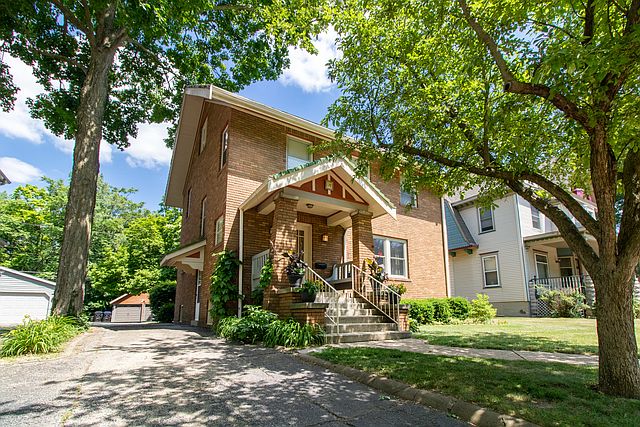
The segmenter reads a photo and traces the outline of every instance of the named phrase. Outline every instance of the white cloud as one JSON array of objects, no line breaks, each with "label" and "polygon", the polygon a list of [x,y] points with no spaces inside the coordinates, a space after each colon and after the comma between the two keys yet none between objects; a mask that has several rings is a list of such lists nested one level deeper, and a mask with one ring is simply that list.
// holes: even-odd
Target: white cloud
[{"label": "white cloud", "polygon": [[[52,143],[58,149],[70,155],[73,151],[73,141],[66,140],[53,134],[46,128],[41,120],[34,119],[30,116],[28,107],[26,103],[27,98],[34,98],[44,90],[33,75],[31,67],[20,60],[7,55],[4,60],[10,67],[14,82],[19,89],[14,109],[9,112],[0,111],[0,134],[6,137],[14,139],[22,139],[34,144]],[[100,156],[101,162],[110,163],[112,158],[112,148],[104,141],[101,145]]]},{"label": "white cloud", "polygon": [[33,182],[39,180],[43,175],[42,171],[30,164],[13,157],[0,157],[0,168],[7,177],[12,183],[19,183],[24,184]]},{"label": "white cloud", "polygon": [[166,137],[169,124],[164,123],[162,124],[141,124],[139,127],[137,138],[130,140],[130,146],[123,151],[127,155],[126,160],[131,167],[142,167],[150,169],[163,166],[168,166],[171,160],[172,151],[165,145],[164,140]]},{"label": "white cloud", "polygon": [[327,74],[327,65],[328,61],[339,56],[335,40],[338,34],[332,29],[320,34],[314,44],[317,50],[317,54],[311,54],[302,49],[294,48],[289,48],[290,67],[284,71],[280,81],[285,85],[295,85],[299,86],[306,92],[325,92],[331,89],[333,85]]}]

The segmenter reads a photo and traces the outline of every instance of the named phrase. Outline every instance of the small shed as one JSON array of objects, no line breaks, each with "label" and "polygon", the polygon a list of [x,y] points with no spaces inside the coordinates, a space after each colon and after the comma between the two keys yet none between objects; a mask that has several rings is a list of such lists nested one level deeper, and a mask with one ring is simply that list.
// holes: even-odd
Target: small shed
[{"label": "small shed", "polygon": [[48,315],[51,308],[51,304],[56,284],[51,281],[5,267],[0,267],[0,325],[15,325],[21,323],[26,315],[35,320],[45,319]]},{"label": "small shed", "polygon": [[143,293],[138,295],[125,294],[111,301],[112,309],[111,322],[116,323],[132,323],[150,321],[152,318],[151,310],[149,304],[149,297],[148,293]]}]

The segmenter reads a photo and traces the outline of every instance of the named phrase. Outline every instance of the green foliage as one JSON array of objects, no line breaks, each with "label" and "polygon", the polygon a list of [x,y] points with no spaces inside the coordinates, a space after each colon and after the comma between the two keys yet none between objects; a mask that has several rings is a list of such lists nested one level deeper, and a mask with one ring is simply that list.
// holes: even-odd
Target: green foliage
[{"label": "green foliage", "polygon": [[586,299],[585,297],[581,292],[567,293],[560,291],[544,289],[538,299],[546,303],[549,307],[552,317],[575,318],[582,317],[584,311],[590,307],[585,303]]},{"label": "green foliage", "polygon": [[640,319],[640,301],[639,301],[636,299],[634,299],[633,306],[634,314],[634,318],[636,319]]},{"label": "green foliage", "polygon": [[286,320],[275,320],[269,324],[267,332],[264,338],[264,344],[269,347],[282,346],[290,348],[303,348],[305,347],[324,344],[324,330],[318,325],[306,324],[302,324],[292,319]]},{"label": "green foliage", "polygon": [[436,323],[448,323],[454,320],[465,321],[469,316],[471,305],[465,298],[459,297],[454,297],[450,298],[411,299],[402,302],[410,305],[409,316],[417,325],[422,325]]},{"label": "green foliage", "polygon": [[469,317],[475,322],[480,323],[484,323],[488,322],[496,316],[497,310],[490,304],[488,296],[483,294],[477,294],[475,299],[471,301],[471,309],[469,313]]},{"label": "green foliage", "polygon": [[297,292],[305,292],[311,294],[317,294],[320,290],[322,286],[322,282],[318,280],[307,280],[300,284],[302,285],[294,290]]},{"label": "green foliage", "polygon": [[48,319],[36,321],[25,316],[23,323],[2,337],[2,345],[0,349],[0,356],[4,357],[57,352],[63,344],[78,334],[86,330],[88,326],[85,320],[71,317],[50,316]]},{"label": "green foliage", "polygon": [[238,272],[238,268],[241,263],[234,252],[226,250],[212,255],[217,258],[211,278],[210,295],[210,312],[215,324],[217,320],[229,315],[229,310],[228,303],[235,301],[240,297],[235,280]]},{"label": "green foliage", "polygon": [[253,304],[261,306],[263,302],[264,290],[270,285],[272,277],[273,271],[273,264],[271,259],[269,257],[265,263],[262,268],[260,274],[258,286],[251,294],[251,299]]},{"label": "green foliage", "polygon": [[270,323],[278,319],[276,314],[256,306],[247,305],[243,308],[244,312],[242,318],[232,317],[227,317],[220,320],[216,326],[217,333],[222,337],[227,339],[244,343],[255,343],[259,341],[263,341]]},{"label": "green foliage", "polygon": [[405,285],[401,283],[396,284],[392,283],[392,284],[387,285],[392,291],[396,292],[400,296],[406,293],[407,289]]},{"label": "green foliage", "polygon": [[176,283],[171,281],[165,281],[160,283],[159,283],[149,289],[150,306],[154,319],[159,322],[168,323],[173,321],[174,313]]}]

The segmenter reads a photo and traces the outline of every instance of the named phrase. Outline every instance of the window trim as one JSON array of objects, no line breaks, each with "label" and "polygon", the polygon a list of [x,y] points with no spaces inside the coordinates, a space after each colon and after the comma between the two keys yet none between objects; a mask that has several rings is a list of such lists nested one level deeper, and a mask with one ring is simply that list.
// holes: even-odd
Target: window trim
[{"label": "window trim", "polygon": [[482,234],[491,232],[496,231],[495,222],[495,212],[493,206],[489,208],[489,209],[491,213],[491,217],[492,227],[490,230],[482,230],[482,220],[480,211],[485,209],[481,207],[478,207],[477,210],[478,226],[479,234]]},{"label": "window trim", "polygon": [[[309,159],[304,163],[312,162],[314,159],[313,153],[308,148],[313,146],[313,142],[302,139],[291,135],[287,135],[285,151],[285,155],[286,169],[290,169],[297,166],[289,166],[289,141],[295,141],[307,145],[307,150],[309,155]],[[297,159],[300,160],[302,159]]]},{"label": "window trim", "polygon": [[[531,213],[532,227],[535,229],[543,231],[542,230],[542,221],[541,217],[540,212],[535,206],[530,206]],[[538,226],[535,225],[535,218],[537,217]],[[534,215],[534,210],[538,214]]]},{"label": "window trim", "polygon": [[[220,170],[222,170],[228,162],[228,157],[229,135],[229,125],[227,124],[223,130],[221,134],[220,147]],[[226,136],[226,142],[225,139],[225,134]]]},{"label": "window trim", "polygon": [[[481,264],[483,280],[483,288],[497,288],[501,287],[500,271],[498,253],[490,253],[481,255]],[[487,258],[495,258],[496,266],[496,270],[490,270],[487,272],[491,272],[495,271],[498,282],[498,285],[487,285],[486,280],[486,275],[487,271],[485,269],[485,265],[484,260]]]},{"label": "window trim", "polygon": [[[403,182],[404,180],[401,176],[400,183],[400,206],[405,207],[405,208],[409,207],[412,209],[417,209],[418,207],[418,194],[417,190],[413,189],[411,190],[413,191],[408,191],[404,190],[403,186]],[[402,201],[403,193],[408,195],[412,198],[412,202],[408,204],[403,204]]]},{"label": "window trim", "polygon": [[[379,239],[383,241],[383,253],[384,263],[383,267],[385,272],[387,272],[389,279],[401,279],[408,280],[409,278],[408,246],[408,241],[404,239],[395,238],[377,235],[373,235],[373,239]],[[391,266],[390,243],[392,241],[399,242],[403,244],[404,275],[391,275]],[[378,258],[378,255],[374,253],[374,258]]]},{"label": "window trim", "polygon": [[199,153],[200,154],[202,153],[206,145],[207,141],[207,136],[208,116],[204,121],[200,129]]},{"label": "window trim", "polygon": [[[215,224],[215,228],[214,245],[218,245],[222,243],[224,239],[224,220],[225,216],[221,214],[216,220]],[[221,224],[221,230],[217,229],[219,224]],[[219,233],[220,230],[220,235]]]},{"label": "window trim", "polygon": [[206,219],[206,204],[207,198],[206,196],[201,200],[200,219],[200,237],[204,237],[205,233],[205,229],[206,223],[205,225]]}]

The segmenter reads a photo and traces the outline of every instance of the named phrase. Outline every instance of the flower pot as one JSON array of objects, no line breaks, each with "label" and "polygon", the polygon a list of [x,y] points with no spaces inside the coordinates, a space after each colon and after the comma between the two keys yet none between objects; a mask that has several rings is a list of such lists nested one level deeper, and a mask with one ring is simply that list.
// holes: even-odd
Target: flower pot
[{"label": "flower pot", "polygon": [[293,274],[289,275],[288,276],[289,284],[290,284],[295,288],[299,287],[301,284],[303,279],[303,275]]},{"label": "flower pot", "polygon": [[300,293],[301,297],[301,301],[306,303],[310,303],[314,302],[316,297],[316,293],[312,293],[307,291],[303,291],[301,292]]}]

